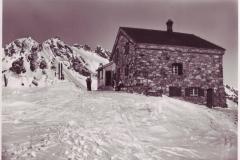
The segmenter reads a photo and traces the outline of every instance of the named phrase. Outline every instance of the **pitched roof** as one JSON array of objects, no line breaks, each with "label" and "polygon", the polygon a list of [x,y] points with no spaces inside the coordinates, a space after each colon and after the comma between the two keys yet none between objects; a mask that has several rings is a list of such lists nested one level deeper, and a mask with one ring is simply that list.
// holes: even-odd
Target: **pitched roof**
[{"label": "pitched roof", "polygon": [[104,65],[98,67],[96,71],[100,70],[109,66],[115,63],[112,61]]},{"label": "pitched roof", "polygon": [[212,43],[201,38],[192,34],[181,33],[177,32],[170,32],[158,30],[142,29],[138,28],[120,27],[120,29],[121,29],[127,33],[136,43],[142,43],[157,44],[172,45],[183,46],[194,47],[210,49],[216,49],[225,50],[225,49]]}]

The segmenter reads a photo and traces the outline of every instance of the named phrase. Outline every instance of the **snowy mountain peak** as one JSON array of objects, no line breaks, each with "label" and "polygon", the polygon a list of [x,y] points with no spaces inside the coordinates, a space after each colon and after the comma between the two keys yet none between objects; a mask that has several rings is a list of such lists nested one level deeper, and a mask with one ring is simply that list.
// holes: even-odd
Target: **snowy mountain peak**
[{"label": "snowy mountain peak", "polygon": [[58,72],[57,67],[57,62],[62,62],[64,65],[64,72],[68,72],[68,76],[70,74],[79,79],[81,83],[85,83],[85,76],[93,75],[94,77],[96,74],[96,70],[100,63],[106,64],[110,61],[97,53],[91,51],[85,48],[71,46],[67,44],[58,37],[51,38],[47,40],[42,43],[39,43],[30,37],[17,39],[8,44],[4,49],[4,54],[2,59],[3,67],[3,72],[9,86],[33,86],[32,81],[35,84],[43,86],[54,83],[59,81],[57,77]]},{"label": "snowy mountain peak", "polygon": [[7,45],[6,46],[4,49],[5,56],[11,56],[18,53],[22,53],[21,54],[25,52],[29,52],[32,48],[37,48],[39,45],[39,43],[30,37],[26,38],[20,38],[13,41]]},{"label": "snowy mountain peak", "polygon": [[60,43],[65,43],[58,37],[52,37],[54,38],[50,38],[43,42],[44,43],[53,43],[54,44],[59,42]]},{"label": "snowy mountain peak", "polygon": [[111,52],[105,49],[99,45],[98,44],[95,50],[95,54],[96,53],[100,56],[107,59],[110,59],[110,56]]}]

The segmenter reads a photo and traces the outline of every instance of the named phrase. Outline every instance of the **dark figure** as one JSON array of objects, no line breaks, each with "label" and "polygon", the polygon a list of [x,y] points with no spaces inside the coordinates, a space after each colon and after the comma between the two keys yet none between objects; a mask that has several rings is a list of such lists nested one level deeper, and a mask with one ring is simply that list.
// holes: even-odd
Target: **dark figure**
[{"label": "dark figure", "polygon": [[8,80],[5,74],[4,75],[4,81],[5,87],[7,87],[8,81]]},{"label": "dark figure", "polygon": [[118,82],[117,89],[117,91],[121,91],[121,89],[123,86],[123,84],[121,80]]},{"label": "dark figure", "polygon": [[87,86],[87,90],[90,91],[91,91],[91,85],[92,81],[90,75],[86,80]]}]

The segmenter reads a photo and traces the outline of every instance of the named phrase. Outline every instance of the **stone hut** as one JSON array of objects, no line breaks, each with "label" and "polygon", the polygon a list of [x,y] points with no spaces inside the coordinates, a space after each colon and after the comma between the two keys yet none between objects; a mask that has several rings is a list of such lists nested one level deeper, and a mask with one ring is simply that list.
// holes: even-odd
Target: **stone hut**
[{"label": "stone hut", "polygon": [[171,97],[175,97],[199,104],[203,104],[212,107],[217,106],[226,107],[226,101],[223,80],[223,56],[225,52],[225,49],[199,37],[193,34],[181,33],[173,31],[173,20],[168,20],[166,24],[167,28],[165,31],[146,29],[124,27],[120,27],[115,41],[110,59],[115,65],[115,79],[117,83],[120,80],[124,83],[124,91],[142,93],[148,95],[159,95],[163,94]]}]

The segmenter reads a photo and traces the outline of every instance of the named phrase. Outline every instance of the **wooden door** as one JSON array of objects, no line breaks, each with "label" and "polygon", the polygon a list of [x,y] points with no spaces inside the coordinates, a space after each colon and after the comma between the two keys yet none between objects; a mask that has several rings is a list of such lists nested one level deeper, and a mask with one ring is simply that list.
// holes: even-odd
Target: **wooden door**
[{"label": "wooden door", "polygon": [[211,108],[213,107],[213,95],[214,93],[212,88],[208,89],[207,90],[207,106]]},{"label": "wooden door", "polygon": [[181,94],[181,87],[169,87],[169,96],[172,97],[176,97],[181,96],[182,92]]},{"label": "wooden door", "polygon": [[105,74],[105,85],[107,86],[111,86],[112,84],[112,75],[111,71],[106,71]]}]

